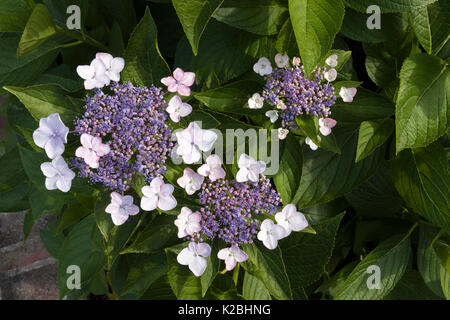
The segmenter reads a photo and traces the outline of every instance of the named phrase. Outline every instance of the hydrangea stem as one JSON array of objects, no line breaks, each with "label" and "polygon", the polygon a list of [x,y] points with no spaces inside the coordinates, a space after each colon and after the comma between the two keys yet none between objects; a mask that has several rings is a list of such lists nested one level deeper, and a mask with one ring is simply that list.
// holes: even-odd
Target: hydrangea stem
[{"label": "hydrangea stem", "polygon": [[235,286],[237,286],[238,278],[239,277],[240,265],[238,262],[235,268],[233,274],[233,278],[232,276]]}]

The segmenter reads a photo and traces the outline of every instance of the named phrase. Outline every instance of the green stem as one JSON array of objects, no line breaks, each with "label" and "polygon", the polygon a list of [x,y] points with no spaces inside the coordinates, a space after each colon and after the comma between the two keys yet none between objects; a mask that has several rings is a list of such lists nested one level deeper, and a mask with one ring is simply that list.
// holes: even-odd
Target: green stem
[{"label": "green stem", "polygon": [[236,287],[237,285],[239,274],[240,264],[238,262],[235,268],[233,274],[233,278],[232,276],[234,283]]},{"label": "green stem", "polygon": [[98,48],[104,51],[109,51],[109,49],[104,45],[86,34],[80,35],[79,34],[67,31],[62,28],[56,25],[56,29],[58,33],[66,35],[74,39]]}]

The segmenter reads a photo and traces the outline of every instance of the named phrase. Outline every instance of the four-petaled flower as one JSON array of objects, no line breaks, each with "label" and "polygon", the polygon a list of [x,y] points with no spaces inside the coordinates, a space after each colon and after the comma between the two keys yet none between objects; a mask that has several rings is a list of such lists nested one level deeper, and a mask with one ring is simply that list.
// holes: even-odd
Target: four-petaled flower
[{"label": "four-petaled flower", "polygon": [[147,211],[151,211],[157,208],[166,211],[171,210],[176,207],[177,203],[176,199],[172,194],[175,188],[170,184],[165,184],[162,178],[156,177],[151,181],[150,186],[144,186],[141,190],[143,194],[140,205],[143,210]]},{"label": "four-petaled flower", "polygon": [[178,155],[182,156],[183,160],[186,164],[191,164],[196,162],[200,160],[201,156],[200,150],[201,151],[205,152],[210,150],[213,146],[217,138],[217,134],[210,130],[204,130],[199,127],[195,122],[191,122],[187,128],[181,131],[176,132],[176,136],[178,144],[176,151]]},{"label": "four-petaled flower", "polygon": [[278,117],[278,112],[275,110],[270,110],[266,112],[265,115],[270,119],[271,123],[275,123],[277,121]]},{"label": "four-petaled flower", "polygon": [[245,182],[249,180],[254,182],[258,181],[260,173],[263,173],[266,168],[266,165],[264,161],[257,161],[252,158],[246,154],[241,154],[240,159],[239,157],[238,164],[239,170],[236,175],[236,181],[241,182]]},{"label": "four-petaled flower", "polygon": [[102,61],[105,67],[106,71],[105,73],[111,81],[115,81],[116,82],[120,81],[120,73],[123,69],[125,65],[125,63],[124,59],[120,57],[116,57],[114,58],[111,54],[107,53],[100,52],[96,54],[96,59],[98,59]]},{"label": "four-petaled flower", "polygon": [[201,166],[197,169],[197,172],[201,175],[207,177],[212,181],[216,181],[216,180],[225,178],[226,174],[225,170],[221,167],[222,163],[220,157],[217,155],[211,155],[206,159],[206,163]]},{"label": "four-petaled flower", "polygon": [[244,262],[248,260],[248,256],[244,251],[240,249],[236,246],[233,246],[229,248],[224,248],[219,251],[217,255],[218,258],[225,261],[226,269],[226,270],[230,271],[233,270],[238,262]]},{"label": "four-petaled flower", "polygon": [[277,53],[274,59],[277,66],[277,67],[282,68],[286,66],[289,62],[289,56],[287,55],[283,55],[279,53]]},{"label": "four-petaled flower", "polygon": [[187,194],[190,195],[194,194],[196,191],[200,189],[202,184],[204,180],[204,176],[197,173],[191,169],[189,168],[185,168],[184,171],[183,176],[177,179],[177,184],[178,182],[179,186],[185,189]]},{"label": "four-petaled flower", "polygon": [[298,67],[300,65],[301,61],[302,60],[298,57],[293,57],[292,62],[292,64],[294,67]]},{"label": "four-petaled flower", "polygon": [[284,140],[287,136],[289,132],[289,130],[284,128],[278,128],[278,137],[280,140]]},{"label": "four-petaled flower", "polygon": [[337,71],[335,69],[331,69],[327,71],[324,74],[325,79],[329,82],[334,82],[332,81],[336,80],[337,76]]},{"label": "four-petaled flower", "polygon": [[355,95],[356,95],[357,91],[357,89],[355,88],[347,88],[343,86],[342,86],[339,94],[345,103],[346,102],[352,102]]},{"label": "four-petaled flower", "polygon": [[294,204],[288,204],[283,208],[281,212],[279,212],[275,215],[275,219],[279,225],[281,225],[286,231],[286,237],[289,236],[292,231],[300,231],[304,229],[309,225],[305,217],[302,213],[297,211]]},{"label": "four-petaled flower", "polygon": [[121,196],[118,192],[113,192],[110,194],[111,200],[110,204],[106,207],[105,212],[111,214],[111,218],[114,224],[118,226],[121,225],[127,221],[130,215],[133,216],[139,213],[139,207],[133,204],[133,197],[129,195]]},{"label": "four-petaled flower", "polygon": [[258,62],[253,66],[253,70],[257,73],[262,76],[267,75],[272,73],[272,67],[270,61],[265,57],[263,57],[258,60]]},{"label": "four-petaled flower", "polygon": [[195,80],[195,73],[191,72],[185,72],[180,68],[176,68],[173,73],[173,76],[169,76],[161,79],[161,82],[168,87],[168,92],[177,92],[183,96],[189,96],[191,92],[190,88],[193,84]]},{"label": "four-petaled flower", "polygon": [[81,135],[80,139],[82,146],[77,148],[75,155],[78,157],[83,158],[86,164],[93,168],[99,168],[99,158],[109,153],[110,149],[109,145],[102,143],[101,137],[94,137],[85,133]]},{"label": "four-petaled flower", "polygon": [[48,190],[53,190],[58,189],[63,192],[67,192],[70,190],[72,182],[76,174],[69,168],[67,164],[61,156],[57,156],[50,162],[46,162],[42,163],[40,167],[42,171],[46,178],[45,185]]},{"label": "four-petaled flower", "polygon": [[191,113],[192,111],[192,106],[187,103],[184,103],[180,97],[176,95],[175,96],[171,98],[166,109],[166,110],[169,114],[171,120],[177,123],[180,121],[181,117],[185,117]]},{"label": "four-petaled flower", "polygon": [[65,148],[64,145],[67,141],[67,136],[69,132],[69,128],[67,128],[61,120],[59,114],[55,113],[45,118],[41,118],[39,122],[39,128],[33,132],[33,139],[35,144],[39,147],[45,149],[47,155],[51,160],[63,153]]},{"label": "four-petaled flower", "polygon": [[208,244],[204,243],[200,243],[190,242],[187,248],[185,248],[178,254],[177,259],[178,263],[182,265],[188,265],[189,269],[193,272],[194,275],[198,277],[203,274],[207,266],[207,262],[205,258],[209,256],[211,252],[211,248]]},{"label": "four-petaled flower", "polygon": [[261,97],[259,93],[254,93],[251,98],[248,99],[248,104],[250,109],[260,109],[263,107],[264,101],[263,97]]},{"label": "four-petaled flower", "polygon": [[336,126],[337,122],[337,121],[331,118],[320,118],[318,122],[319,124],[319,129],[322,135],[327,136],[332,133],[331,132],[333,127]]},{"label": "four-petaled flower", "polygon": [[200,220],[201,222],[201,216],[199,212],[192,212],[192,210],[186,207],[182,207],[180,213],[177,218],[174,222],[178,229],[178,237],[183,238],[187,236],[191,236],[195,233],[199,232],[201,229]]},{"label": "four-petaled flower", "polygon": [[325,61],[326,64],[331,67],[334,68],[338,65],[338,56],[336,54],[332,54],[334,55],[329,56]]},{"label": "four-petaled flower", "polygon": [[76,70],[78,74],[81,78],[85,79],[84,86],[86,90],[90,90],[94,88],[101,88],[105,86],[110,84],[110,78],[106,74],[106,68],[104,64],[101,60],[96,58],[92,61],[90,65],[82,65],[78,66]]},{"label": "four-petaled flower", "polygon": [[269,249],[272,250],[276,248],[279,240],[286,236],[286,230],[281,226],[276,224],[270,219],[266,219],[261,223],[260,230],[257,235],[258,240],[262,241],[265,246]]}]

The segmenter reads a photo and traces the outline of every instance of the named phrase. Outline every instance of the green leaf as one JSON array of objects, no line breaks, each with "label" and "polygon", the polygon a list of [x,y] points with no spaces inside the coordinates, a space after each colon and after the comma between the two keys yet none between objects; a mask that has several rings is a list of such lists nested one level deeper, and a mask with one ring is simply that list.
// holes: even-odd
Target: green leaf
[{"label": "green leaf", "polygon": [[367,72],[370,78],[374,83],[383,88],[388,88],[394,85],[398,88],[398,76],[405,57],[406,59],[411,53],[412,38],[411,33],[403,36],[399,36],[397,39],[376,44],[363,44],[363,48],[366,55],[366,66]]},{"label": "green leaf", "polygon": [[42,118],[54,113],[58,113],[64,123],[68,126],[72,124],[74,119],[80,114],[83,103],[81,100],[68,96],[66,92],[58,86],[48,85],[40,85],[36,86],[32,86],[23,88],[19,87],[5,87],[6,90],[16,96],[25,106],[34,118],[38,121]]},{"label": "green leaf", "polygon": [[16,211],[15,209],[18,205],[27,207],[27,201],[23,201],[27,195],[29,187],[28,183],[24,182],[5,191],[0,191],[0,212],[11,212]]},{"label": "green leaf", "polygon": [[14,187],[23,182],[27,179],[26,173],[20,160],[20,154],[18,148],[14,148],[8,152],[4,155],[0,157],[0,191],[7,191]]},{"label": "green leaf", "polygon": [[396,150],[397,153],[406,148],[421,147],[425,147],[448,131],[450,120],[450,112],[448,112],[450,104],[450,71],[444,61],[436,57],[421,54],[409,58],[405,61],[400,73],[400,87],[396,107],[396,135],[397,139]]},{"label": "green leaf", "polygon": [[238,295],[236,287],[231,276],[224,274],[218,274],[214,281],[210,287],[206,296],[205,299],[210,300],[239,300],[242,298]]},{"label": "green leaf", "polygon": [[403,276],[392,291],[384,298],[387,300],[437,300],[442,299],[433,293],[426,285],[419,272],[415,270],[407,270]]},{"label": "green leaf", "polygon": [[211,17],[224,1],[222,0],[172,0],[173,5],[189,42],[192,48],[194,55],[197,55],[200,39]]},{"label": "green leaf", "polygon": [[160,85],[160,79],[170,74],[170,69],[160,52],[157,41],[157,31],[155,23],[148,8],[146,8],[144,16],[135,28],[128,41],[127,47],[124,53],[124,58],[126,62],[125,67],[122,73],[122,80],[131,82],[135,85],[143,86]]},{"label": "green leaf", "polygon": [[392,175],[395,186],[407,205],[415,211],[431,221],[436,225],[441,227],[448,231],[450,228],[450,206],[448,194],[450,194],[450,175],[448,169],[448,161],[444,150],[437,142],[426,148],[417,148],[401,152],[396,158],[392,160],[391,167]]},{"label": "green leaf", "polygon": [[59,53],[58,43],[53,38],[48,40],[31,53],[23,57],[17,57],[17,49],[20,38],[17,34],[8,35],[4,34],[0,36],[0,88],[6,85],[11,86],[23,86],[27,85],[49,67]]},{"label": "green leaf", "polygon": [[331,108],[332,118],[336,120],[339,124],[348,123],[359,123],[363,121],[380,119],[381,118],[387,118],[393,115],[395,108],[394,104],[387,99],[381,96],[367,90],[359,89],[352,103],[338,102]]},{"label": "green leaf", "polygon": [[278,299],[285,300],[293,298],[290,284],[282,257],[281,251],[279,247],[273,250],[269,250],[260,243],[255,243],[250,245],[248,244],[242,246],[242,249],[248,254],[249,260],[244,265],[244,267],[248,272],[262,281],[272,296]]},{"label": "green leaf", "polygon": [[[209,25],[204,34],[199,47],[198,55],[194,56],[186,38],[182,38],[177,47],[175,61],[175,65],[180,67],[184,70],[188,70],[196,73],[196,82],[200,87],[209,89],[221,86],[227,82],[242,75],[246,72],[250,71],[259,58],[263,56],[268,57],[273,57],[276,53],[274,46],[274,37],[264,36],[260,36],[239,30],[213,20]],[[257,81],[262,78],[254,76]],[[253,69],[250,73],[254,74]]]},{"label": "green leaf", "polygon": [[274,175],[273,179],[277,190],[280,194],[284,204],[290,204],[299,187],[301,179],[303,156],[300,143],[292,135],[288,135],[286,139],[282,144],[280,155],[280,160],[278,172]]},{"label": "green leaf", "polygon": [[124,251],[120,254],[133,253],[150,253],[158,251],[171,245],[178,241],[177,235],[177,229],[174,224],[175,217],[170,215],[157,215],[138,235],[131,245]]},{"label": "green leaf", "polygon": [[354,9],[365,13],[368,7],[372,5],[376,5],[380,8],[383,13],[392,12],[398,12],[411,11],[412,9],[416,9],[427,5],[436,1],[437,0],[406,0],[408,1],[402,0],[345,0],[348,6]]},{"label": "green leaf", "polygon": [[81,78],[79,78],[77,74],[66,65],[62,65],[57,67],[56,67],[43,74],[33,82],[33,85],[44,84],[58,85],[63,89],[70,92],[74,92],[79,90],[83,88],[83,82]]},{"label": "green leaf", "polygon": [[367,179],[375,172],[383,156],[383,148],[378,149],[365,159],[355,164],[356,146],[357,140],[355,126],[345,126],[334,130],[338,144],[342,151],[341,155],[320,149],[315,151],[304,149],[302,176],[300,186],[293,200],[297,204],[300,209],[333,200],[350,192]]},{"label": "green leaf", "polygon": [[[441,280],[448,280],[444,278],[447,272],[441,262],[437,253],[432,245],[429,233],[426,234],[423,230],[420,234],[417,255],[417,263],[418,269],[425,283],[432,292],[440,297],[444,297],[444,293],[441,284]],[[444,277],[441,279],[441,269],[442,269]]]},{"label": "green leaf", "polygon": [[441,49],[450,38],[450,34],[448,31],[450,27],[450,23],[448,17],[448,12],[450,12],[450,3],[447,1],[441,0],[433,3],[425,7],[415,9],[411,11],[411,20],[413,29],[424,50],[430,54],[439,52]]},{"label": "green leaf", "polygon": [[285,239],[281,240],[280,245],[287,274],[288,274],[294,296],[295,297],[297,292],[301,291],[303,287],[307,286],[318,280],[325,271],[325,267],[329,260],[332,254],[337,233],[339,226],[344,214],[340,214],[313,226],[316,231],[315,235],[311,234],[295,232]]},{"label": "green leaf", "polygon": [[366,157],[372,153],[373,151],[386,142],[394,130],[395,125],[394,120],[388,118],[376,120],[366,121],[361,123],[359,131],[357,149],[355,162],[358,162]]},{"label": "green leaf", "polygon": [[205,296],[215,279],[218,274],[220,264],[220,260],[216,257],[219,250],[219,244],[216,238],[211,245],[211,254],[206,258],[207,262],[207,266],[204,272],[201,276],[202,296],[203,297]]},{"label": "green leaf", "polygon": [[70,265],[76,265],[80,267],[84,264],[91,254],[91,232],[95,223],[93,214],[84,219],[73,228],[64,240],[58,256],[58,277],[59,297],[62,298],[67,294],[69,290],[66,283],[70,274],[66,273],[67,269]]},{"label": "green leaf", "polygon": [[256,277],[245,271],[243,283],[242,296],[247,300],[272,300],[269,292],[265,286],[263,282]]},{"label": "green leaf", "polygon": [[395,188],[387,161],[383,161],[380,165],[376,172],[372,177],[350,193],[345,196],[346,199],[356,211],[357,213],[366,217],[380,218],[383,217],[393,217],[396,213],[400,212],[404,206],[402,199]]},{"label": "green leaf", "polygon": [[[381,299],[387,295],[396,285],[402,277],[406,270],[411,254],[411,249],[409,235],[405,236],[394,236],[382,242],[361,261],[350,274],[345,281],[341,289],[334,298],[338,300],[376,300]],[[380,278],[379,289],[369,289],[368,286],[369,277],[376,275],[374,274],[370,275],[367,271],[371,265],[378,266],[380,271]]]},{"label": "green leaf", "polygon": [[29,53],[41,45],[45,41],[50,37],[56,34],[57,32],[50,13],[45,5],[41,4],[36,4],[28,20],[21,38],[18,48],[17,53],[19,57],[23,56]]},{"label": "green leaf", "polygon": [[323,282],[321,286],[316,290],[321,292],[333,297],[341,290],[347,278],[356,266],[358,263],[358,261],[352,261],[343,267],[331,277],[327,280]]},{"label": "green leaf", "polygon": [[225,1],[221,7],[214,12],[213,17],[217,20],[233,27],[257,34],[264,35],[272,35],[277,33],[284,21],[288,15],[288,10],[282,0],[266,0],[246,1],[232,0],[230,1]]},{"label": "green leaf", "polygon": [[123,295],[134,293],[141,295],[144,294],[151,285],[162,276],[166,274],[168,269],[165,255],[162,251],[157,253],[153,254],[128,255],[130,270],[127,276],[125,287]]},{"label": "green leaf", "polygon": [[292,24],[290,19],[287,19],[281,28],[276,41],[275,47],[279,53],[288,55],[291,57],[295,56],[299,56],[299,52]]},{"label": "green leaf", "polygon": [[261,85],[256,82],[243,80],[231,83],[224,86],[210,90],[197,93],[193,93],[193,95],[196,99],[215,111],[240,114],[261,114],[261,110],[250,109],[247,103],[252,94],[261,90]]},{"label": "green leaf", "polygon": [[32,11],[30,5],[29,1],[25,0],[4,0],[0,2],[0,32],[22,32],[24,29],[27,22],[28,18]]},{"label": "green leaf", "polygon": [[182,247],[178,246],[176,247],[165,249],[168,265],[168,272],[167,276],[171,287],[178,300],[196,300],[201,299],[202,295],[202,290],[201,281],[200,277],[196,277],[189,269],[188,266],[180,265],[177,261],[177,254],[181,251]]},{"label": "green leaf", "polygon": [[400,14],[383,14],[380,16],[382,29],[368,29],[366,26],[370,15],[368,14],[357,12],[347,7],[345,14],[344,20],[340,31],[344,36],[356,41],[368,43],[379,43],[395,39],[399,39],[408,26],[407,20]]},{"label": "green leaf", "polygon": [[308,115],[306,114],[304,115],[296,116],[295,120],[301,131],[305,136],[310,138],[316,145],[320,146],[320,142],[318,139],[319,131],[318,118],[312,115]]},{"label": "green leaf", "polygon": [[344,3],[340,0],[289,0],[289,11],[303,65],[304,65],[307,75],[316,67],[319,62],[331,48],[335,37],[341,27],[344,16]]}]

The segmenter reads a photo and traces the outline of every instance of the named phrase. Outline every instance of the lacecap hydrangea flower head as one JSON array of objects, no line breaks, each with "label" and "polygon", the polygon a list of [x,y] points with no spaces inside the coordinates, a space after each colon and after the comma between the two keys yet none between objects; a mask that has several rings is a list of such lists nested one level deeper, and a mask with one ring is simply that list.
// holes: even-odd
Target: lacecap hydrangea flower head
[{"label": "lacecap hydrangea flower head", "polygon": [[[332,83],[337,77],[338,56],[334,53],[326,59],[324,66],[317,66],[310,74],[306,74],[300,58],[294,57],[291,62],[287,55],[276,54],[275,59],[276,67],[272,66],[270,60],[264,57],[258,60],[253,69],[257,73],[265,78],[266,83],[261,94],[257,93],[253,94],[248,103],[250,108],[258,109],[263,107],[264,101],[273,108],[265,113],[272,123],[276,123],[279,118],[281,119],[281,126],[278,130],[279,139],[285,139],[289,131],[301,129],[296,121],[296,117],[304,115],[311,115],[319,119],[320,133],[325,136],[330,134],[332,128],[336,125],[336,121],[330,117],[331,113],[331,108],[336,102],[335,88]],[[344,102],[351,102],[358,89],[341,86],[339,94]],[[314,150],[318,147],[307,137],[306,143]]]},{"label": "lacecap hydrangea flower head", "polygon": [[[175,222],[178,232],[178,237],[189,241],[189,245],[179,253],[177,260],[180,264],[185,265],[197,276],[202,275],[207,266],[207,258],[211,252],[210,242],[217,238],[226,246],[218,251],[217,258],[225,262],[226,270],[232,270],[237,264],[249,259],[241,245],[250,244],[257,240],[262,242],[268,249],[272,250],[276,248],[279,240],[287,236],[293,231],[300,231],[307,227],[308,223],[302,213],[297,212],[294,205],[287,205],[282,211],[278,213],[282,200],[280,195],[273,187],[270,180],[263,175],[266,166],[264,162],[255,160],[246,154],[242,154],[239,159],[238,164],[239,169],[235,179],[229,179],[221,166],[221,161],[217,155],[208,156],[205,163],[197,169],[198,180],[204,181],[193,191],[192,186],[187,187],[184,180],[179,182],[180,186],[184,187],[189,195],[198,191],[198,202],[202,207],[198,210],[194,211],[187,207],[182,208]],[[194,178],[195,171],[189,174]]]},{"label": "lacecap hydrangea flower head", "polygon": [[[173,95],[170,101],[166,103],[165,96],[170,91],[186,96],[190,94],[190,87],[195,79],[195,74],[177,68],[172,77],[162,78],[161,83],[168,85],[166,89],[157,86],[139,87],[128,82],[120,84],[120,74],[125,65],[124,59],[105,53],[98,53],[89,65],[78,66],[77,72],[84,81],[85,89],[94,91],[86,96],[85,112],[75,122],[75,129],[70,132],[57,113],[40,120],[40,126],[32,135],[37,146],[44,148],[51,161],[42,164],[41,169],[46,178],[46,186],[48,190],[58,189],[64,192],[70,191],[72,181],[77,174],[83,178],[88,178],[90,182],[110,190],[111,200],[105,211],[110,214],[114,224],[120,225],[126,222],[129,216],[139,214],[139,208],[131,195],[124,195],[130,189],[136,176],[142,176],[148,185],[142,188],[141,208],[146,211],[173,209],[177,203],[176,199],[172,196],[173,186],[164,182],[165,163],[173,150],[172,132],[169,125],[170,121],[177,122],[191,112],[192,108],[189,104],[182,102],[179,96]],[[62,158],[69,133],[78,136],[80,143],[69,164]]]}]

